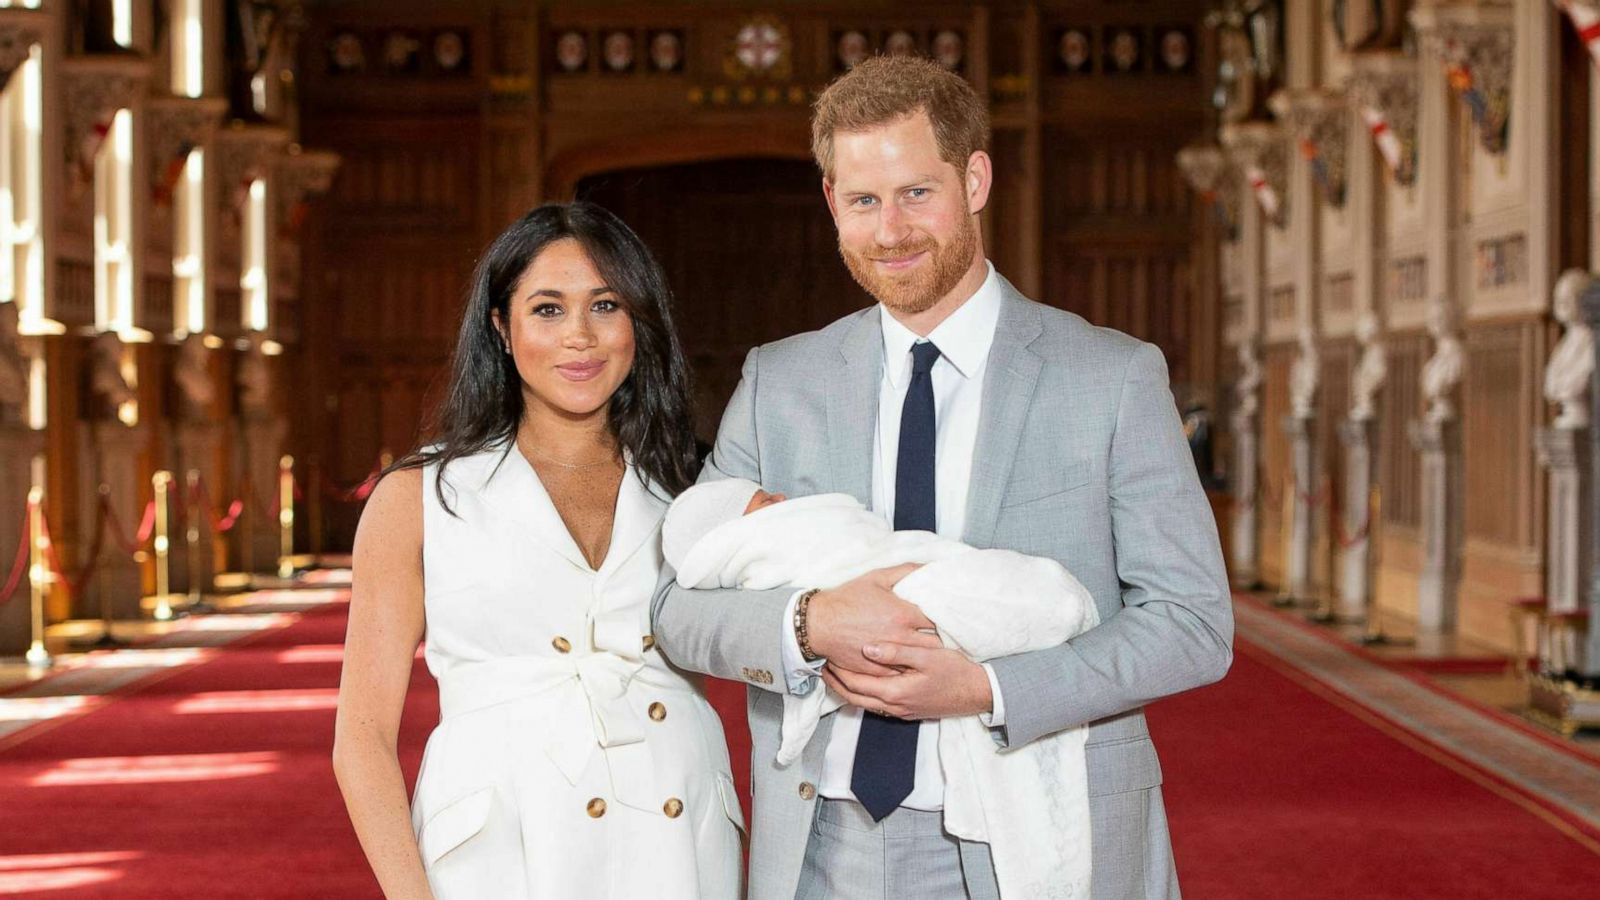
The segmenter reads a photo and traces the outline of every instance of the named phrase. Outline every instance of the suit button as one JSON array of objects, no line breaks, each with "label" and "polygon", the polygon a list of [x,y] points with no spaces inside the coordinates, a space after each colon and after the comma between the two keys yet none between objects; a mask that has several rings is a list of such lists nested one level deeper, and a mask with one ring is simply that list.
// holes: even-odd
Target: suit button
[{"label": "suit button", "polygon": [[808,801],[813,800],[816,795],[816,790],[814,785],[809,782],[802,782],[799,787],[798,792],[801,799]]},{"label": "suit button", "polygon": [[604,815],[606,811],[606,804],[604,800],[600,798],[593,798],[588,803],[586,808],[589,816],[593,818],[598,818]]},{"label": "suit button", "polygon": [[565,654],[569,652],[571,648],[570,642],[565,637],[557,636],[551,642],[553,647],[557,652]]},{"label": "suit button", "polygon": [[663,811],[668,818],[676,818],[680,816],[684,807],[682,801],[677,798],[669,798],[663,806]]},{"label": "suit button", "polygon": [[659,722],[665,719],[667,712],[666,707],[661,702],[652,702],[648,708],[648,715],[653,720]]},{"label": "suit button", "polygon": [[655,647],[656,642],[654,636],[651,634],[645,634],[642,639],[642,643],[644,651],[649,651]]}]

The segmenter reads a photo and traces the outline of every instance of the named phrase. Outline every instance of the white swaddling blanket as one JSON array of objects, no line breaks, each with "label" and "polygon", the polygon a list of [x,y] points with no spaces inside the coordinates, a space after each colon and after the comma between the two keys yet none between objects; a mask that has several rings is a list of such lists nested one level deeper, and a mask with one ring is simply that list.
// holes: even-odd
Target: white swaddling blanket
[{"label": "white swaddling blanket", "polygon": [[[1003,550],[979,550],[926,531],[896,531],[848,494],[827,494],[789,500],[715,526],[674,560],[678,583],[688,588],[832,588],[873,570],[905,563],[925,564],[894,587],[895,594],[919,607],[936,625],[944,644],[978,661],[1058,645],[1099,623],[1090,592],[1057,562]],[[939,721],[939,756],[945,777],[944,824],[949,834],[989,844],[1002,898],[1088,898],[1091,856],[1084,725],[1056,733],[1003,753],[977,715]],[[815,690],[802,697],[785,692],[779,765],[797,760],[821,718],[845,704],[833,690]]]}]

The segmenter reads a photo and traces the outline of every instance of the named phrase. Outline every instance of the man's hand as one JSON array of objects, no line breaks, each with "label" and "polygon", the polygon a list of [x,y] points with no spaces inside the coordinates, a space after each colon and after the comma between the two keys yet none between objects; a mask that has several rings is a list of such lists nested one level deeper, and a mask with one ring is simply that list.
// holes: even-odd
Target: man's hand
[{"label": "man's hand", "polygon": [[891,675],[872,675],[848,671],[829,663],[823,670],[824,681],[851,705],[903,719],[926,719],[962,716],[992,712],[993,700],[989,678],[983,667],[956,650],[889,643],[879,643],[864,647],[865,658],[896,670]]},{"label": "man's hand", "polygon": [[853,672],[883,676],[893,674],[894,669],[862,656],[864,645],[893,643],[917,647],[940,647],[942,642],[932,632],[934,625],[919,608],[895,595],[891,588],[919,566],[906,564],[867,573],[835,589],[818,592],[810,601],[808,612],[809,643],[814,653],[827,659],[830,666]]}]

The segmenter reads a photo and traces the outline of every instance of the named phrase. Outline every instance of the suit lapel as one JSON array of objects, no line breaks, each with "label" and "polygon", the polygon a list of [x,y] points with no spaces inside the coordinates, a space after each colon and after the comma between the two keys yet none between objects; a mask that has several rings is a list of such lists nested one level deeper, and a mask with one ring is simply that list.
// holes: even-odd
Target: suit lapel
[{"label": "suit lapel", "polygon": [[1001,502],[1020,441],[1043,361],[1027,348],[1042,331],[1038,310],[1001,277],[1002,308],[985,373],[977,441],[971,470],[964,540],[975,547],[987,547],[995,529]]},{"label": "suit lapel", "polygon": [[828,376],[827,405],[828,444],[833,478],[831,490],[852,495],[870,508],[871,500],[873,430],[876,424],[883,350],[880,311],[874,307],[857,317],[839,347],[842,363]]}]

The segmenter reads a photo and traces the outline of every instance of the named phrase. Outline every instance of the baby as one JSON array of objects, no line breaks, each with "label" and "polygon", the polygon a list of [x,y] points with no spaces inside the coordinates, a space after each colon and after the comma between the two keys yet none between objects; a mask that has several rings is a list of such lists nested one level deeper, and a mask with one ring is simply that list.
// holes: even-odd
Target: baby
[{"label": "baby", "polygon": [[[694,486],[679,496],[668,511],[663,528],[663,551],[681,585],[691,588],[832,588],[873,570],[906,563],[923,564],[895,585],[894,593],[919,607],[936,626],[943,644],[978,661],[1059,645],[1099,623],[1090,592],[1056,561],[998,549],[981,550],[925,531],[897,531],[848,494],[827,494],[791,499],[746,480],[728,479]],[[976,715],[939,721],[939,754],[946,777],[944,817],[947,832],[990,845],[1002,897],[1087,897],[1089,886],[1090,836],[1083,727],[1065,730],[1003,754]],[[815,690],[803,696],[786,693],[777,764],[787,766],[799,757],[822,717],[845,704],[832,690]]]}]

